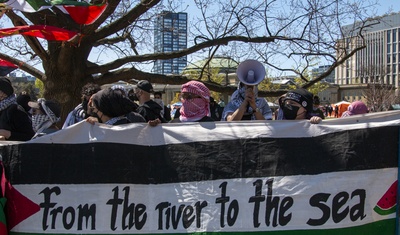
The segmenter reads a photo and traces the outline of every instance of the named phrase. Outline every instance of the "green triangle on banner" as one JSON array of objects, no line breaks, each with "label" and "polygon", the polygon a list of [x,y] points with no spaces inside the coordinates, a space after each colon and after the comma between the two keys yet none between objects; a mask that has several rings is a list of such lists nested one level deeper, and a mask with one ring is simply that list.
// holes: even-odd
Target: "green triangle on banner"
[{"label": "green triangle on banner", "polygon": [[0,234],[5,235],[6,235],[8,231],[7,230],[6,221],[5,210],[4,210],[7,199],[3,197],[4,198],[0,198]]}]

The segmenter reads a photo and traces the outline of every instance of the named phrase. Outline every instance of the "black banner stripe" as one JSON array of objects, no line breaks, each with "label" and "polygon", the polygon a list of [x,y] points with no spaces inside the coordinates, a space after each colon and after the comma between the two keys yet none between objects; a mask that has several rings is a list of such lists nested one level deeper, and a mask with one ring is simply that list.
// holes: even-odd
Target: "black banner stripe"
[{"label": "black banner stripe", "polygon": [[315,174],[343,171],[375,169],[397,167],[397,160],[399,137],[399,128],[391,126],[346,131],[309,138],[260,138],[188,143],[157,146],[141,146],[124,144],[108,143],[73,144],[26,144],[2,146],[1,152],[6,168],[6,173],[12,184],[85,184],[108,183],[153,184],[200,181],[205,180],[260,177],[281,176]]}]

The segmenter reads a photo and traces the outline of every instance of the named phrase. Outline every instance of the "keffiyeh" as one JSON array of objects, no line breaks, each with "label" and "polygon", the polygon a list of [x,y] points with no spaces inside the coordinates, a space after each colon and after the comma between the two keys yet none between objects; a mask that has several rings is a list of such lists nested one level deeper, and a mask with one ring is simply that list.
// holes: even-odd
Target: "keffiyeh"
[{"label": "keffiyeh", "polygon": [[17,104],[16,97],[13,95],[11,95],[4,99],[5,100],[0,101],[0,111],[2,111],[9,107],[12,104]]},{"label": "keffiyeh", "polygon": [[[233,113],[238,109],[245,99],[246,86],[241,86],[239,82],[238,88],[239,87],[232,95],[231,97],[231,101],[226,105],[222,114],[222,121],[226,121],[227,120],[227,116]],[[268,119],[272,119],[272,112],[266,100],[258,97],[258,90],[256,86],[255,89],[254,94],[256,98],[255,102],[257,107],[262,110],[262,113],[265,119],[270,120]],[[246,111],[249,113],[253,113],[253,109],[249,106],[248,110]],[[256,120],[255,116],[251,114],[251,120]]]}]

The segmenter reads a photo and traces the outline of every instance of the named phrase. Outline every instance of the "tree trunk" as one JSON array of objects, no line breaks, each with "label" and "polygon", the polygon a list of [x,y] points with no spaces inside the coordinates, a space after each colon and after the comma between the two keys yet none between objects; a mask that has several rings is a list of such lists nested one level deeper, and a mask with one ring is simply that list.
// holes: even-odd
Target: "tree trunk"
[{"label": "tree trunk", "polygon": [[94,82],[92,76],[85,74],[86,68],[86,64],[81,62],[87,60],[85,51],[83,47],[66,47],[61,44],[56,44],[59,46],[50,45],[49,49],[59,50],[50,54],[55,56],[50,60],[42,63],[45,71],[46,79],[44,83],[44,97],[58,101],[61,106],[61,120],[58,124],[59,128],[62,126],[69,112],[73,110],[81,101],[81,90],[84,85],[89,82]]}]

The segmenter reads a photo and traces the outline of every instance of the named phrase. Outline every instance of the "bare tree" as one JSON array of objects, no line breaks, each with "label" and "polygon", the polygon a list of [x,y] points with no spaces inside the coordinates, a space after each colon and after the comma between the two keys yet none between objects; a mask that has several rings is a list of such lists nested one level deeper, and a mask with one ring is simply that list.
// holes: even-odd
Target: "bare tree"
[{"label": "bare tree", "polygon": [[364,90],[363,93],[366,98],[367,102],[367,105],[372,112],[376,112],[385,111],[389,110],[392,104],[394,104],[396,99],[394,86],[390,85],[386,85],[381,83],[369,83],[367,89]]},{"label": "bare tree", "polygon": [[374,66],[372,65],[367,67],[362,67],[358,73],[361,79],[365,79],[367,83],[367,87],[363,91],[363,95],[367,101],[367,105],[372,112],[387,111],[396,100],[395,89],[394,85],[385,84],[384,80],[388,73],[384,66]]},{"label": "bare tree", "polygon": [[[287,0],[196,0],[187,8],[177,1],[145,0],[107,0],[108,6],[105,11],[95,23],[88,25],[78,25],[57,8],[31,13],[27,13],[10,10],[5,14],[14,26],[31,25],[51,25],[78,32],[82,35],[78,40],[66,42],[51,42],[27,36],[3,38],[0,57],[19,65],[19,68],[43,81],[45,88],[44,97],[56,99],[63,104],[63,116],[79,102],[81,87],[88,82],[103,84],[110,83],[120,80],[128,81],[133,78],[146,79],[154,83],[167,84],[183,84],[189,79],[180,75],[168,76],[146,72],[155,60],[178,58],[187,55],[193,60],[218,55],[230,56],[239,62],[249,58],[261,61],[271,68],[283,73],[289,71],[298,75],[305,81],[304,86],[306,88],[319,81],[356,52],[364,48],[361,30],[369,25],[369,17],[373,16],[371,1],[357,0],[346,1],[332,0],[319,1]],[[189,45],[187,49],[165,53],[153,53],[152,37],[153,33],[153,21],[157,14],[164,10],[175,11],[187,10],[191,14],[194,5],[199,12],[189,24]],[[361,27],[353,28],[354,36],[362,42],[353,48],[336,42],[344,36],[341,30],[343,24],[350,24],[361,21]],[[326,73],[311,81],[303,75],[310,62],[316,59],[332,65]],[[232,93],[234,88],[207,80],[206,85],[213,91]],[[279,96],[284,90],[259,92],[264,96]],[[42,64],[44,72],[34,68],[37,63]],[[339,57],[334,56],[337,51],[342,52]],[[99,0],[93,2],[98,4]]]}]

